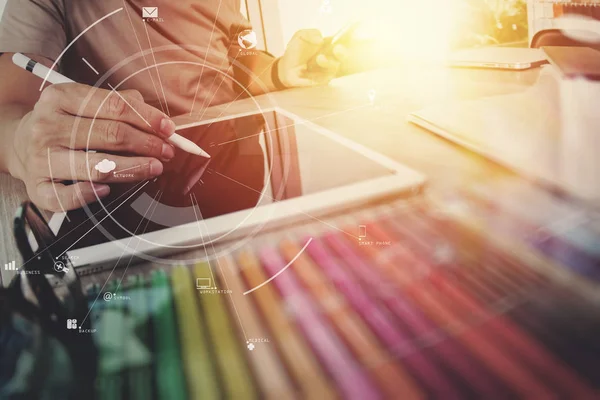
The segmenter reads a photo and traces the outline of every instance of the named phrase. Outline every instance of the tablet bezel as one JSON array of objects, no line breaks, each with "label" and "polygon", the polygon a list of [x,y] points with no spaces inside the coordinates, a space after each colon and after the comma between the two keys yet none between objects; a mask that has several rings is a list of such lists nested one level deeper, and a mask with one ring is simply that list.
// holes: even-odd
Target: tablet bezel
[{"label": "tablet bezel", "polygon": [[[300,124],[354,151],[392,171],[391,175],[372,179],[307,195],[257,207],[252,210],[243,210],[203,220],[203,225],[194,222],[96,245],[68,251],[66,255],[79,273],[93,273],[134,261],[139,262],[145,259],[138,254],[147,254],[157,258],[177,253],[194,251],[202,248],[202,236],[214,237],[237,227],[234,233],[223,239],[223,243],[240,238],[258,226],[268,224],[270,229],[296,220],[309,219],[308,215],[316,217],[338,209],[347,208],[378,198],[405,191],[419,190],[425,182],[425,176],[379,153],[277,106],[262,110],[235,114],[178,126],[179,130],[260,114],[275,113],[291,119],[295,124]],[[49,224],[56,234],[65,218],[66,213],[54,213]],[[191,245],[198,244],[196,250],[184,250],[167,247],[177,245]],[[179,260],[174,261],[163,259],[164,264],[183,263]],[[157,247],[150,242],[164,243],[163,247]],[[241,217],[247,217],[240,226],[239,222]]]}]

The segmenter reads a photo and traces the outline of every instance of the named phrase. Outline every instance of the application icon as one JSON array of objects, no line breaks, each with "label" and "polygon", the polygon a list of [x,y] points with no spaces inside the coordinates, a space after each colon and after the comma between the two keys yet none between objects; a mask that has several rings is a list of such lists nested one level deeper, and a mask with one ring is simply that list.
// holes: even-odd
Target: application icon
[{"label": "application icon", "polygon": [[145,18],[158,18],[159,14],[158,13],[158,7],[142,7],[142,17]]},{"label": "application icon", "polygon": [[108,173],[116,169],[116,163],[107,159],[103,159],[103,160],[97,163],[94,168],[98,171],[102,173]]},{"label": "application icon", "polygon": [[206,289],[211,288],[211,278],[197,278],[196,281],[196,285],[197,289]]},{"label": "application icon", "polygon": [[255,32],[251,30],[243,30],[238,36],[238,42],[241,47],[247,50],[248,50],[252,49],[256,47],[258,42],[257,37]]}]

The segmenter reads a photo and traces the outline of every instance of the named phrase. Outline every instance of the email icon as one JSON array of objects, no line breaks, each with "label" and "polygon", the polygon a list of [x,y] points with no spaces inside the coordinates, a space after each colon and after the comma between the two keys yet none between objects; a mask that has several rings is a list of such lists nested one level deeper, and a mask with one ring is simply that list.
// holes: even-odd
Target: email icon
[{"label": "email icon", "polygon": [[158,18],[158,7],[142,7],[142,14],[143,18]]}]

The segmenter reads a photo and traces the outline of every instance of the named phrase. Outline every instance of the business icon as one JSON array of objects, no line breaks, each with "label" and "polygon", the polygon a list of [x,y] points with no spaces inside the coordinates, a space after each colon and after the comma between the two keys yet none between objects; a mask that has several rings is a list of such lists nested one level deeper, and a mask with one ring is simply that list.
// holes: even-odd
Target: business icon
[{"label": "business icon", "polygon": [[66,323],[67,329],[77,329],[77,319],[67,319]]},{"label": "business icon", "polygon": [[240,46],[241,47],[247,50],[249,50],[254,49],[257,45],[258,42],[257,37],[255,32],[251,30],[243,30],[238,36],[238,42]]},{"label": "business icon", "polygon": [[159,7],[142,7],[142,17],[145,18],[157,18],[159,17],[158,8]]},{"label": "business icon", "polygon": [[103,160],[97,163],[94,168],[98,171],[102,173],[108,173],[116,169],[116,163],[113,161],[107,159],[103,159]]},{"label": "business icon", "polygon": [[4,264],[4,270],[9,271],[16,271],[17,269],[16,265],[16,261],[13,261],[6,264]]},{"label": "business icon", "polygon": [[197,278],[196,281],[196,285],[197,289],[208,289],[212,287],[211,282],[211,278]]}]

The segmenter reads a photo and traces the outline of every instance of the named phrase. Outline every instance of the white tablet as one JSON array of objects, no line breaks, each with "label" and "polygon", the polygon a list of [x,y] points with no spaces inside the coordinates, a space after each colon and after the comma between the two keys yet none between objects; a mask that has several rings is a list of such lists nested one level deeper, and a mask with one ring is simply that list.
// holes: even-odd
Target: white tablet
[{"label": "white tablet", "polygon": [[[209,160],[177,150],[175,158],[166,164],[164,174],[156,179],[135,184],[112,185],[109,197],[82,209],[54,215],[50,223],[59,238],[57,260],[69,259],[80,272],[94,272],[142,260],[166,264],[187,264],[218,256],[242,246],[262,231],[300,220],[319,219],[322,215],[369,202],[402,192],[417,190],[424,182],[424,176],[344,137],[282,110],[272,109],[261,113],[240,115],[178,127],[178,133],[194,141],[213,156]],[[116,167],[112,173],[128,173]]]}]

